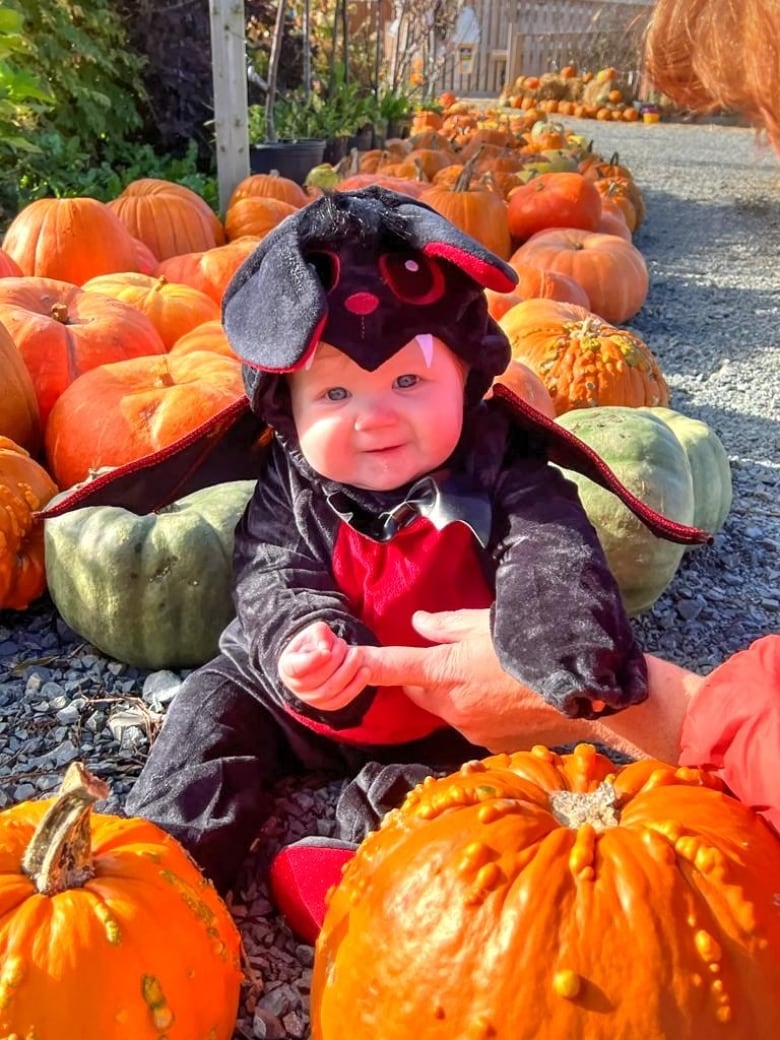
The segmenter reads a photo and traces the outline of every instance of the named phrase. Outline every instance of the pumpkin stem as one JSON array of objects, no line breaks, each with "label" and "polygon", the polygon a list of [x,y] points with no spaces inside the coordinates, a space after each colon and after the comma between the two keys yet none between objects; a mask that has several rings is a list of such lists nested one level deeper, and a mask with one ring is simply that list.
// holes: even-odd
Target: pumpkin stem
[{"label": "pumpkin stem", "polygon": [[94,776],[80,763],[74,762],[68,767],[57,797],[38,825],[25,851],[22,862],[22,872],[34,881],[37,892],[50,896],[72,888],[81,887],[95,875],[91,849],[90,822],[91,809],[94,803],[107,797],[109,792],[108,785]]},{"label": "pumpkin stem", "polygon": [[51,308],[51,317],[56,321],[62,324],[68,324],[68,318],[69,318],[67,305],[62,302],[55,302]]},{"label": "pumpkin stem", "polygon": [[456,192],[464,192],[469,191],[476,164],[483,150],[483,146],[481,144],[474,155],[464,163],[463,167],[458,176],[452,190]]},{"label": "pumpkin stem", "polygon": [[617,810],[617,792],[612,784],[604,781],[595,790],[588,792],[576,792],[565,790],[557,790],[550,793],[550,806],[553,817],[562,825],[575,829],[585,824],[591,825],[597,832],[618,825],[619,817]]}]

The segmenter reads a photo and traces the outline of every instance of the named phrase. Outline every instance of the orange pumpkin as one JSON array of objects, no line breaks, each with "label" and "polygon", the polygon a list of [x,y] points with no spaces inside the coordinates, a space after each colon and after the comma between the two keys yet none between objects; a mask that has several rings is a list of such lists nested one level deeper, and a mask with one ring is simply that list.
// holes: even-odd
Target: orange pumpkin
[{"label": "orange pumpkin", "polygon": [[554,172],[540,175],[514,189],[509,198],[507,215],[509,230],[514,240],[522,243],[538,231],[553,227],[570,227],[592,230],[597,226],[601,211],[601,198],[595,187],[580,174],[572,172]]},{"label": "orange pumpkin", "polygon": [[228,208],[225,217],[225,228],[227,236],[230,241],[247,236],[262,238],[282,221],[285,217],[297,212],[298,207],[274,198],[259,196],[249,196],[239,199]]},{"label": "orange pumpkin", "polygon": [[259,236],[243,236],[227,244],[205,251],[184,254],[161,261],[157,269],[157,274],[166,277],[169,281],[188,285],[204,293],[220,304],[228,284],[239,267],[254,251],[261,240]]},{"label": "orange pumpkin", "polygon": [[33,381],[42,425],[45,430],[50,411],[60,394],[81,374],[102,364],[134,357],[165,352],[164,343],[148,317],[124,302],[83,290],[76,285],[52,279],[29,277],[0,279],[0,322],[5,325],[24,361]]},{"label": "orange pumpkin", "polygon": [[[45,469],[31,458],[23,448],[8,438],[0,435],[0,609],[25,609],[44,592],[46,586],[44,558],[43,523],[33,515],[56,494],[58,489]],[[2,936],[2,899],[0,899],[0,936]],[[2,942],[0,938],[0,962],[2,962]],[[2,1021],[2,1002],[0,1002],[0,1024]]]},{"label": "orange pumpkin", "polygon": [[36,456],[41,446],[42,434],[38,406],[33,381],[21,356],[6,328],[0,324],[0,374],[2,372],[3,392],[0,396],[0,435],[13,441]]},{"label": "orange pumpkin", "polygon": [[227,209],[242,198],[259,197],[276,199],[298,208],[304,206],[310,201],[303,188],[294,181],[275,172],[265,174],[251,174],[240,181],[231,194]]},{"label": "orange pumpkin", "polygon": [[430,187],[427,183],[394,176],[383,171],[377,174],[361,173],[353,174],[339,182],[336,186],[336,191],[351,191],[358,190],[371,185],[378,185],[400,193],[409,195],[414,198],[418,198]]},{"label": "orange pumpkin", "polygon": [[570,276],[584,288],[589,297],[591,309],[608,322],[619,324],[630,320],[641,308],[647,296],[649,285],[648,270],[642,254],[632,243],[614,235],[596,233],[574,228],[559,228],[541,231],[519,247],[511,257],[512,264],[527,264]]},{"label": "orange pumpkin", "polygon": [[138,269],[138,258],[132,235],[107,205],[92,198],[41,198],[24,207],[10,224],[3,240],[3,247],[25,275],[62,280],[78,285],[97,275],[121,271],[134,271]]},{"label": "orange pumpkin", "polygon": [[533,369],[519,361],[512,359],[504,372],[495,378],[487,396],[492,396],[493,387],[497,384],[501,384],[507,387],[523,400],[549,418],[554,419],[556,415],[555,406],[546,386]]},{"label": "orange pumpkin", "polygon": [[312,1040],[409,1040],[478,1040],[640,1040],[743,1040],[780,1036],[780,914],[777,907],[780,843],[763,821],[704,772],[645,759],[620,768],[589,745],[579,745],[572,754],[558,755],[544,747],[467,763],[455,774],[425,780],[364,840],[332,893],[316,948],[311,997]]},{"label": "orange pumpkin", "polygon": [[0,277],[15,276],[20,276],[24,274],[19,266],[5,250],[0,249]]},{"label": "orange pumpkin", "polygon": [[235,1024],[241,980],[239,934],[225,905],[189,857],[172,837],[148,821],[90,812],[95,802],[107,798],[108,787],[76,763],[69,767],[57,798],[23,802],[6,809],[0,818],[0,959],[5,971],[0,1014],[0,1034],[44,1040],[69,1037],[81,1040],[126,1036],[135,1040],[160,1040],[164,1037],[230,1039]]},{"label": "orange pumpkin", "polygon": [[460,229],[480,242],[487,248],[503,259],[508,259],[512,251],[507,221],[507,206],[501,196],[479,187],[473,189],[469,188],[476,157],[466,162],[458,179],[452,188],[436,185],[429,186],[420,196],[420,202],[426,203]]},{"label": "orange pumpkin", "polygon": [[485,289],[484,292],[487,302],[489,314],[496,322],[510,309],[518,303],[522,302],[523,298],[517,291],[507,292],[500,292],[490,289]]},{"label": "orange pumpkin", "polygon": [[181,336],[169,351],[170,357],[194,353],[201,351],[210,351],[235,359],[236,355],[228,340],[220,320],[211,320],[200,325]]},{"label": "orange pumpkin", "polygon": [[551,300],[536,299],[525,301],[508,311],[498,323],[510,340],[513,357],[532,368],[541,379],[552,397],[557,416],[573,409],[607,405],[635,407],[646,406],[665,406],[669,400],[668,387],[655,357],[641,338],[628,330],[615,328],[584,308]]},{"label": "orange pumpkin", "polygon": [[100,276],[84,284],[83,290],[99,293],[123,301],[147,316],[159,334],[168,351],[184,333],[207,321],[219,318],[220,312],[218,304],[209,296],[187,285],[167,281],[166,276],[154,277],[138,273],[126,273]]},{"label": "orange pumpkin", "polygon": [[522,299],[542,298],[555,300],[589,308],[590,302],[587,294],[583,287],[572,278],[566,275],[521,263],[509,261],[518,276],[517,292]]},{"label": "orange pumpkin", "polygon": [[107,204],[134,237],[144,242],[159,260],[183,253],[208,249],[222,244],[225,240],[224,231],[218,217],[201,197],[183,186],[159,179],[147,178],[130,183],[120,196]]},{"label": "orange pumpkin", "polygon": [[210,351],[155,357],[143,357],[101,366],[84,374],[64,392],[53,408],[45,435],[45,445],[50,471],[63,488],[89,478],[90,473],[102,467],[125,465],[171,444],[192,431],[226,407],[244,396],[240,361]]}]

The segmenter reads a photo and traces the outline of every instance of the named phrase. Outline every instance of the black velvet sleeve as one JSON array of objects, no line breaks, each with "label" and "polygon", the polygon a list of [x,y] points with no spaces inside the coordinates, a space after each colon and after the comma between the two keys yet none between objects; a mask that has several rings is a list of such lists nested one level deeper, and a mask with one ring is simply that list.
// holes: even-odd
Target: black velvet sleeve
[{"label": "black velvet sleeve", "polygon": [[278,660],[292,636],[319,619],[350,644],[377,645],[377,637],[351,614],[343,596],[336,587],[330,564],[330,556],[333,520],[317,502],[314,492],[295,478],[280,453],[275,453],[237,528],[234,552],[234,600],[240,637],[244,643],[250,666],[270,696],[279,704],[290,706],[299,714],[340,729],[358,725],[374,697],[375,687],[367,687],[352,703],[336,711],[322,711],[300,701],[279,681]]},{"label": "black velvet sleeve", "polygon": [[534,690],[567,717],[597,718],[643,700],[647,697],[647,669],[596,533],[580,504],[575,485],[542,459],[520,458],[498,478],[494,533],[498,538],[496,549],[496,597],[491,619],[494,644],[502,667],[521,683]]}]

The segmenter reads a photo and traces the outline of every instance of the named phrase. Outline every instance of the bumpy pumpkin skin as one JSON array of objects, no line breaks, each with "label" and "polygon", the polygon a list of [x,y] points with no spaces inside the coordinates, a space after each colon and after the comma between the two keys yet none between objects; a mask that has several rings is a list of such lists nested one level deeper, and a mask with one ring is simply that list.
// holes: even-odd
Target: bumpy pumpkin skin
[{"label": "bumpy pumpkin skin", "polygon": [[53,799],[21,803],[0,814],[0,1036],[42,1040],[163,1040],[230,1040],[235,1022],[241,977],[238,932],[218,894],[175,840],[149,821],[93,814],[89,826],[95,875],[83,884],[52,895],[41,894],[20,866],[26,848]]},{"label": "bumpy pumpkin skin", "polygon": [[654,407],[647,410],[652,414],[667,423],[685,448],[691,469],[694,489],[694,525],[713,534],[720,530],[729,512],[733,495],[733,490],[729,459],[724,446],[715,433],[706,423],[668,408]]},{"label": "bumpy pumpkin skin", "polygon": [[[586,744],[560,757],[544,747],[469,764],[447,778],[426,780],[364,841],[333,892],[316,949],[311,1004],[314,1040],[616,1040],[739,1040],[780,1035],[780,915],[777,910],[780,844],[761,820],[700,772],[647,760],[619,769]],[[560,792],[595,792],[605,780],[608,785],[592,796],[588,822],[561,823],[550,811]]]},{"label": "bumpy pumpkin skin", "polygon": [[101,651],[122,662],[145,668],[194,667],[215,656],[219,635],[234,615],[231,592],[233,533],[254,487],[254,481],[237,481],[202,489],[154,513],[142,517],[117,507],[88,507],[44,520],[46,574],[52,600],[67,624]]},{"label": "bumpy pumpkin skin", "polygon": [[[695,510],[693,482],[685,449],[668,425],[645,409],[613,407],[571,410],[555,420],[580,438],[597,452],[630,490],[653,509],[683,524],[692,524]],[[583,506],[598,534],[609,565],[618,583],[625,608],[629,614],[636,615],[649,608],[671,583],[682,559],[685,547],[654,536],[616,497],[579,473],[563,468],[564,474],[577,485]]]}]

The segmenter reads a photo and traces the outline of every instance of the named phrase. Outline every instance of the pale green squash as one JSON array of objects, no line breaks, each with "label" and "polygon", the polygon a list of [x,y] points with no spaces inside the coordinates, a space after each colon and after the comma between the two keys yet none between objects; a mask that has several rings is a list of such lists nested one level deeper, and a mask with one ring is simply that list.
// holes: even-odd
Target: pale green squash
[{"label": "pale green squash", "polygon": [[51,597],[62,618],[78,634],[107,655],[128,664],[151,669],[193,667],[206,662],[216,654],[219,635],[234,615],[231,594],[232,560],[234,530],[255,487],[255,481],[234,481],[199,490],[152,514],[140,516],[121,508],[106,506],[86,507],[44,521],[46,576]]},{"label": "pale green squash", "polygon": [[667,423],[681,442],[687,453],[693,481],[695,506],[693,522],[695,526],[714,534],[722,527],[730,508],[732,500],[732,480],[729,460],[723,445],[713,430],[704,422],[665,407],[640,408],[640,410],[650,412]]},{"label": "pale green squash", "polygon": [[[653,509],[680,523],[692,524],[695,511],[693,482],[686,452],[669,425],[646,409],[610,406],[568,411],[555,420],[595,450],[633,493]],[[598,534],[611,569],[617,580],[626,609],[632,616],[648,609],[671,583],[683,556],[684,547],[657,537],[614,495],[574,471],[563,469],[564,474],[577,484],[583,505]]]}]

